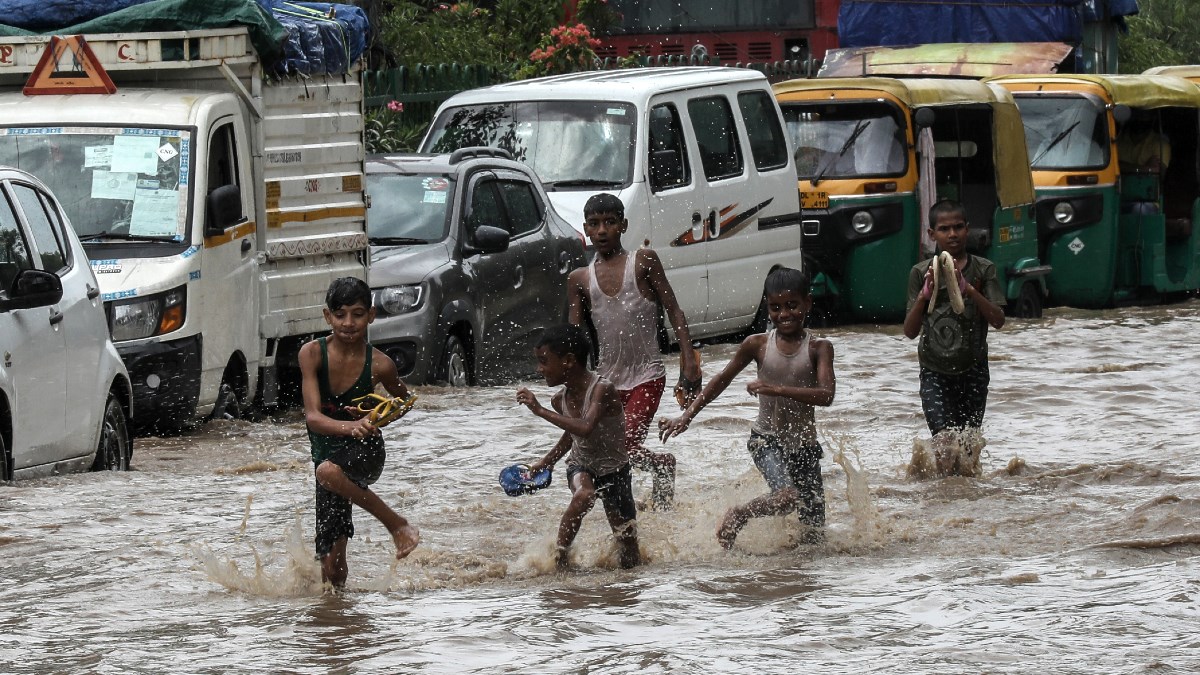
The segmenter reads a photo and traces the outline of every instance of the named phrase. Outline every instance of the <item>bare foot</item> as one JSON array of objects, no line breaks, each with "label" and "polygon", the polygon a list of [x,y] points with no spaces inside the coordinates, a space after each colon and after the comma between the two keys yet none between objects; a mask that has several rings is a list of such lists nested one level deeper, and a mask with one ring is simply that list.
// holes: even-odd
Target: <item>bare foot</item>
[{"label": "bare foot", "polygon": [[556,547],[554,558],[556,566],[559,571],[566,571],[569,567],[569,548],[562,546]]},{"label": "bare foot", "polygon": [[746,519],[735,509],[730,509],[726,514],[716,533],[717,539],[723,549],[730,550],[733,546],[740,529],[744,526]]},{"label": "bare foot", "polygon": [[401,559],[407,556],[418,546],[420,540],[419,529],[415,526],[410,524],[402,527],[392,532],[393,539],[396,547],[396,559]]}]

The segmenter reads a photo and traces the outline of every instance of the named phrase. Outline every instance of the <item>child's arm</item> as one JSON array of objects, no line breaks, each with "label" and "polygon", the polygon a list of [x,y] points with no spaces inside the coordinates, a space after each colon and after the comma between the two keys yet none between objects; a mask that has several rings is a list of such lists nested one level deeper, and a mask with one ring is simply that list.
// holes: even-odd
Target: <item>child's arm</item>
[{"label": "child's arm", "polygon": [[[525,387],[521,387],[517,392],[518,402],[526,406],[536,415],[552,423],[570,434],[586,437],[590,435],[599,421],[606,413],[607,400],[610,395],[616,396],[616,390],[610,382],[604,381],[596,385],[597,396],[593,396],[588,406],[579,418],[570,417],[544,407],[539,403],[535,395]],[[558,405],[554,407],[561,409]]]},{"label": "child's arm", "polygon": [[664,443],[670,438],[686,431],[694,417],[709,403],[717,398],[727,387],[736,375],[752,362],[757,362],[766,338],[766,334],[756,334],[748,337],[742,342],[729,362],[703,389],[699,396],[691,402],[681,415],[673,419],[659,418],[659,437]]},{"label": "child's arm", "polygon": [[529,468],[530,473],[535,473],[545,468],[553,468],[562,457],[565,456],[572,446],[573,440],[569,432],[564,432],[553,448],[540,460],[530,465]]},{"label": "child's arm", "polygon": [[806,404],[820,406],[829,406],[834,401],[836,382],[833,366],[834,350],[829,340],[813,339],[810,344],[810,352],[816,365],[817,382],[815,387],[794,387],[763,383],[760,379],[750,383],[747,388],[750,394],[756,396],[762,394],[790,398]]},{"label": "child's arm", "polygon": [[407,386],[400,378],[394,361],[379,349],[373,348],[372,365],[373,384],[382,384],[385,389],[391,396],[403,399],[407,399],[412,395]]},{"label": "child's arm", "polygon": [[[957,270],[957,274],[962,290],[963,297],[975,303],[981,314],[991,327],[997,329],[1001,328],[1005,322],[1004,310],[973,284],[968,283],[963,279],[961,270]],[[995,276],[995,272],[993,268],[989,277],[982,280],[982,284],[986,287],[993,284],[999,289]]]},{"label": "child's arm", "polygon": [[[904,335],[910,339],[916,338],[920,333],[930,298],[935,291],[932,286],[932,276],[933,264],[926,268],[923,280],[920,273],[915,268],[910,272],[909,293],[909,307],[904,320],[903,327]],[[916,292],[915,298],[913,297],[914,285]]]},{"label": "child's arm", "polygon": [[584,267],[576,269],[569,274],[567,283],[568,307],[568,322],[574,325],[583,325],[585,304],[586,304],[589,268]]},{"label": "child's arm", "polygon": [[330,418],[321,411],[320,394],[318,375],[321,359],[320,347],[316,341],[307,342],[301,349],[298,358],[302,376],[302,393],[306,423],[309,429],[318,434],[329,436],[347,436],[355,438],[362,438],[373,433],[379,433],[378,429],[365,418],[352,421],[343,421]]},{"label": "child's arm", "polygon": [[691,340],[686,316],[680,306],[666,275],[660,259],[653,249],[642,249],[633,253],[639,255],[637,269],[643,272],[647,281],[654,292],[673,328],[680,347],[680,376],[694,382],[702,379],[702,373],[695,352],[691,347]]}]

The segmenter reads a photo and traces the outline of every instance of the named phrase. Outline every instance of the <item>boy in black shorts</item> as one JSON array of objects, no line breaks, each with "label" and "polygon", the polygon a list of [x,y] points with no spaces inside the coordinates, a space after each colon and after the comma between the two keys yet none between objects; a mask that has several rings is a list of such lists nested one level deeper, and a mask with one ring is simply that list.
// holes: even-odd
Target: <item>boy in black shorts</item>
[{"label": "boy in black shorts", "polygon": [[[908,290],[908,309],[904,323],[904,333],[910,340],[919,336],[920,393],[927,424],[933,437],[933,449],[938,475],[978,476],[981,445],[980,434],[990,379],[987,342],[988,326],[998,329],[1005,323],[1003,308],[1005,297],[998,281],[995,264],[987,259],[966,253],[968,227],[963,206],[954,200],[941,200],[930,209],[929,231],[939,250],[947,252],[954,258],[954,275],[935,287],[933,269],[938,257],[918,263],[911,269]],[[948,284],[955,284],[961,292],[964,308],[961,313],[954,311],[949,300]],[[928,311],[930,297],[938,296],[933,309]]]},{"label": "boy in black shorts", "polygon": [[384,503],[368,486],[380,477],[386,456],[380,430],[351,401],[374,392],[379,383],[393,396],[409,399],[409,390],[399,377],[394,362],[367,342],[367,328],[375,316],[370,289],[362,279],[347,277],[333,280],[327,293],[324,317],[333,330],[329,336],[304,344],[299,353],[305,414],[316,477],[316,553],[321,562],[323,580],[340,588],[347,578],[346,549],[348,538],[355,534],[350,510],[352,503],[368,511],[382,523],[394,539],[397,559],[407,556],[419,543],[418,529]]},{"label": "boy in black shorts", "polygon": [[560,569],[567,566],[569,549],[580,528],[584,516],[590,511],[598,497],[602,500],[609,523],[619,547],[621,568],[632,568],[640,563],[636,526],[636,507],[632,493],[630,467],[625,445],[624,416],[620,395],[613,384],[586,368],[591,347],[584,329],[577,325],[562,325],[547,329],[535,348],[539,371],[549,386],[565,385],[552,399],[553,410],[545,409],[529,389],[522,387],[517,390],[517,400],[535,414],[564,430],[560,440],[544,457],[528,467],[531,474],[553,466],[569,451],[567,477],[572,493],[571,501],[561,519],[557,540],[556,563]]}]

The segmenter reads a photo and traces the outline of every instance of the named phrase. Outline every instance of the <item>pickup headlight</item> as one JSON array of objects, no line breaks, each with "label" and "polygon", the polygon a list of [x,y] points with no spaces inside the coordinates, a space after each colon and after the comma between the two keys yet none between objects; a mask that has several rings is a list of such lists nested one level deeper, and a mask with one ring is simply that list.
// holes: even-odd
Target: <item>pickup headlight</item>
[{"label": "pickup headlight", "polygon": [[181,328],[184,322],[186,307],[186,290],[184,286],[162,293],[112,304],[110,333],[114,342],[140,339],[168,333]]},{"label": "pickup headlight", "polygon": [[388,315],[397,315],[411,312],[420,307],[423,295],[421,285],[401,285],[381,288],[375,291],[375,305],[379,310]]}]

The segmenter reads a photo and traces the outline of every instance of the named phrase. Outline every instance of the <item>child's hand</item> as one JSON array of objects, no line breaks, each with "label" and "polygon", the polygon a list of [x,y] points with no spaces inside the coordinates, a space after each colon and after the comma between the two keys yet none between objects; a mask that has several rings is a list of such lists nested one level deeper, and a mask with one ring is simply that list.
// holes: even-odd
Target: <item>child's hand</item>
[{"label": "child's hand", "polygon": [[353,422],[350,422],[351,426],[349,435],[353,438],[358,439],[366,438],[371,435],[377,435],[381,433],[379,428],[370,423],[365,416]]},{"label": "child's hand", "polygon": [[690,420],[685,414],[673,419],[660,418],[658,422],[659,430],[659,437],[662,442],[666,442],[671,437],[681,434],[689,428]]},{"label": "child's hand", "polygon": [[765,383],[758,379],[756,379],[747,384],[747,390],[750,395],[757,397],[760,393],[770,395],[770,391],[771,385]]},{"label": "child's hand", "polygon": [[959,288],[960,294],[965,295],[970,284],[966,280],[961,270],[956,268],[956,277]]},{"label": "child's hand", "polygon": [[524,405],[536,414],[542,407],[536,396],[526,387],[520,387],[517,392],[516,396],[518,404]]},{"label": "child's hand", "polygon": [[920,292],[919,298],[925,301],[928,301],[934,293],[936,289],[933,288],[933,265],[931,264],[927,269],[925,275],[924,284]]}]

